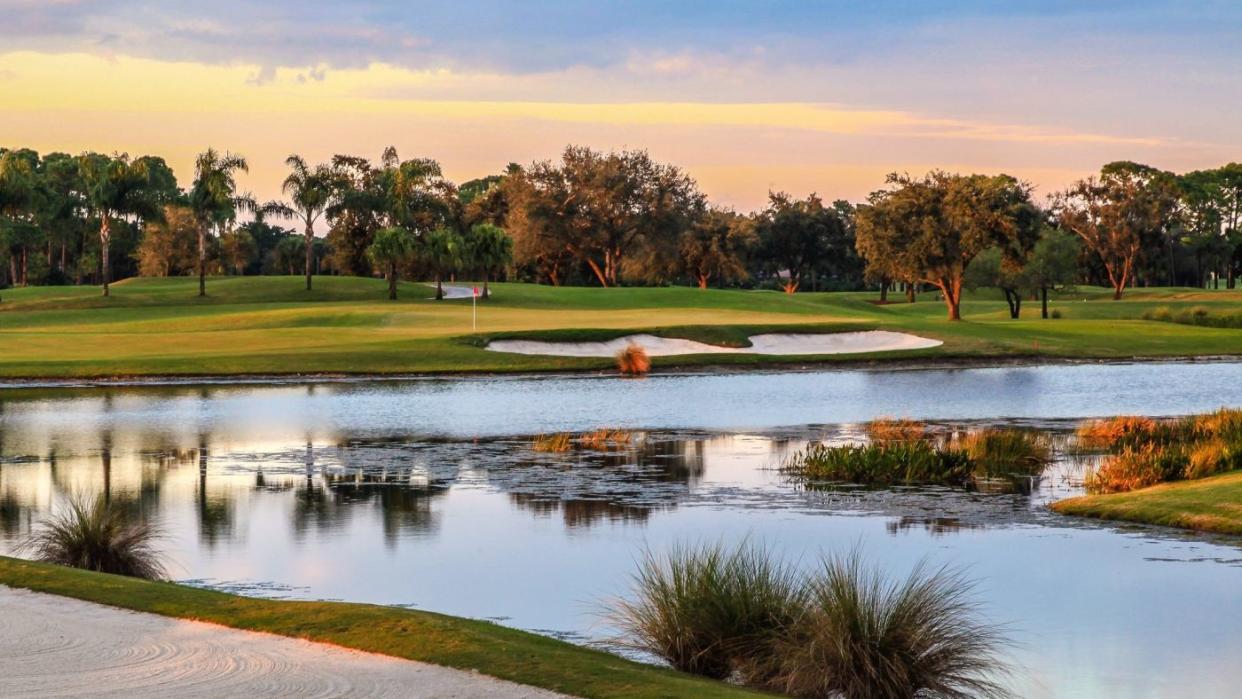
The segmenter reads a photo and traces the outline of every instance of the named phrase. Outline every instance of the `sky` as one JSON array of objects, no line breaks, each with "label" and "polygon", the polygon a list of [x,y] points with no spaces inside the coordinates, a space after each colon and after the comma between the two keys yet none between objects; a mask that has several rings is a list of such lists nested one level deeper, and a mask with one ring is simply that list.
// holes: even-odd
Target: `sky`
[{"label": "sky", "polygon": [[190,182],[194,155],[209,146],[246,155],[252,169],[240,184],[261,199],[276,198],[290,152],[318,162],[338,152],[375,158],[390,144],[404,157],[434,157],[456,182],[498,172],[508,163],[554,159],[569,142],[601,149],[641,148],[688,171],[715,202],[745,211],[763,206],[769,190],[860,201],[892,172],[919,174],[931,169],[1016,175],[1046,195],[1116,159],[1134,160],[1181,172],[1242,159],[1242,3],[1234,1],[853,2],[689,0],[455,2],[278,0],[250,4],[234,0],[0,0],[0,146],[75,153],[86,150],[164,155],[183,183]]}]

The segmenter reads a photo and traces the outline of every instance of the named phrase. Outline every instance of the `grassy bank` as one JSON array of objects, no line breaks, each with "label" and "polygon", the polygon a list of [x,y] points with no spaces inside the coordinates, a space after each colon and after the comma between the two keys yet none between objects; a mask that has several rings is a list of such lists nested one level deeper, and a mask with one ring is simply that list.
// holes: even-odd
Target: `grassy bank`
[{"label": "grassy bank", "polygon": [[1086,288],[1052,301],[1062,319],[1040,320],[1032,307],[1020,321],[1009,320],[1000,293],[985,291],[966,297],[963,323],[946,322],[943,305],[928,293],[917,303],[874,304],[875,293],[808,293],[789,296],[775,292],[673,288],[558,288],[520,284],[494,284],[495,299],[479,303],[479,331],[471,331],[470,300],[433,301],[428,286],[401,284],[401,301],[385,301],[382,279],[317,277],[314,292],[303,291],[300,277],[234,277],[209,280],[207,299],[196,298],[196,279],[131,279],[116,284],[109,299],[90,287],[48,287],[5,290],[0,305],[0,377],[56,377],[333,373],[413,373],[584,370],[611,368],[611,359],[537,357],[487,352],[482,346],[497,337],[600,339],[640,331],[739,346],[753,332],[891,329],[943,340],[943,346],[921,350],[812,358],[720,355],[656,358],[656,369],[707,364],[776,364],[811,361],[978,359],[1024,357],[1121,358],[1238,354],[1242,345],[1242,329],[1197,326],[1143,319],[1154,308],[1205,307],[1224,314],[1242,309],[1242,292],[1177,289],[1133,290],[1119,303],[1103,290]]},{"label": "grassy bank", "polygon": [[210,622],[240,629],[267,632],[483,673],[503,679],[584,697],[714,697],[757,696],[729,685],[634,662],[605,653],[486,622],[389,607],[349,603],[279,601],[248,598],[167,583],[149,582],[0,556],[0,584],[70,597],[137,611]]},{"label": "grassy bank", "polygon": [[1167,483],[1125,493],[1081,496],[1054,503],[1052,509],[1063,514],[1159,525],[1226,534],[1242,535],[1242,470],[1196,480]]}]

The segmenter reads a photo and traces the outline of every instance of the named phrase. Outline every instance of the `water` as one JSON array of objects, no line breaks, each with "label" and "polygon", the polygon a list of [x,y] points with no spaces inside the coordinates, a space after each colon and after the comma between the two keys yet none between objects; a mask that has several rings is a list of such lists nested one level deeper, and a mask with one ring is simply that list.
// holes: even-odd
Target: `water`
[{"label": "water", "polygon": [[[1104,526],[1050,514],[1045,503],[1079,491],[1081,472],[1074,463],[1059,463],[1032,496],[987,496],[941,488],[809,493],[769,468],[808,439],[848,440],[859,436],[857,422],[886,414],[958,422],[989,421],[1067,429],[1075,418],[1119,413],[1180,414],[1242,403],[1239,364],[1167,364],[973,370],[699,375],[629,380],[573,377],[360,382],[297,386],[0,390],[0,548],[8,548],[69,492],[107,488],[113,496],[133,498],[169,529],[176,578],[248,594],[397,604],[496,621],[584,643],[600,641],[611,632],[598,616],[601,601],[625,592],[637,555],[681,541],[753,538],[811,566],[817,554],[861,546],[870,559],[899,574],[922,559],[963,566],[976,580],[988,617],[1008,624],[1019,645],[1010,655],[1026,670],[1013,681],[1022,696],[1227,696],[1242,680],[1236,659],[1242,651],[1242,550],[1237,539],[1207,539],[1153,528]],[[628,448],[617,452],[535,453],[529,435],[602,426],[641,428]]]}]

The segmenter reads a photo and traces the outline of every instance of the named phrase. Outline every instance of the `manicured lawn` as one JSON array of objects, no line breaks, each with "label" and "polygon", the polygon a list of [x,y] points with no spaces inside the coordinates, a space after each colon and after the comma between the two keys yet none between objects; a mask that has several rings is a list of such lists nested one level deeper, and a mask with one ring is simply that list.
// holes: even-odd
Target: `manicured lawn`
[{"label": "manicured lawn", "polygon": [[15,559],[0,556],[0,584],[82,599],[132,610],[211,622],[226,626],[326,642],[350,648],[479,672],[503,679],[585,697],[714,697],[759,696],[733,686],[622,659],[607,653],[489,623],[406,609],[350,603],[274,601],[242,597],[167,583],[155,583]]},{"label": "manicured lawn", "polygon": [[209,279],[209,298],[196,298],[196,279],[133,279],[114,284],[112,297],[103,299],[95,287],[48,287],[4,290],[0,295],[0,377],[57,377],[333,373],[429,373],[604,369],[613,366],[610,359],[533,357],[484,351],[488,339],[514,336],[604,338],[636,331],[741,345],[748,334],[768,330],[830,331],[873,328],[906,331],[945,341],[935,349],[812,358],[707,355],[655,359],[656,369],[691,365],[1019,357],[1113,358],[1242,354],[1242,331],[1141,320],[1143,312],[1156,307],[1242,310],[1242,292],[1183,289],[1133,290],[1123,302],[1113,302],[1104,289],[1081,289],[1053,300],[1062,319],[1039,320],[1037,305],[1029,302],[1022,320],[1009,320],[999,292],[985,291],[967,297],[962,323],[944,321],[944,306],[928,293],[915,304],[874,305],[875,293],[805,293],[790,297],[777,292],[672,288],[559,288],[521,284],[494,284],[495,299],[479,303],[479,332],[471,332],[470,300],[431,301],[432,290],[420,284],[401,284],[401,301],[387,302],[382,279],[317,277],[313,293],[304,291],[299,276]]},{"label": "manicured lawn", "polygon": [[1202,479],[1167,483],[1125,493],[1081,496],[1054,503],[1052,509],[1063,514],[1145,523],[1227,534],[1242,535],[1242,472],[1234,472]]}]

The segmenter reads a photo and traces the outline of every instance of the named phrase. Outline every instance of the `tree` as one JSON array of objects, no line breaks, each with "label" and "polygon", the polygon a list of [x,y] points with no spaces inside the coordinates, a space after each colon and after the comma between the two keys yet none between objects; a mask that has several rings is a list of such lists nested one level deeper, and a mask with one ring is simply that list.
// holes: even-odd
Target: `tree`
[{"label": "tree", "polygon": [[[0,240],[4,241],[6,248],[11,248],[13,231],[32,210],[35,196],[35,173],[28,158],[15,151],[0,152]],[[15,284],[17,276],[15,269],[11,275]],[[14,268],[13,260],[10,256],[10,263]]]},{"label": "tree", "polygon": [[375,265],[385,271],[388,284],[388,299],[396,300],[400,267],[413,256],[417,247],[417,241],[411,232],[402,227],[387,227],[378,231],[368,249],[368,255]]},{"label": "tree", "polygon": [[823,202],[815,193],[802,200],[795,200],[787,194],[769,192],[769,207],[758,216],[756,228],[759,244],[759,257],[767,262],[774,272],[788,274],[782,286],[786,294],[795,294],[817,262],[830,256],[833,252],[831,241],[844,239],[845,223],[834,208],[824,206]]},{"label": "tree", "polygon": [[1007,303],[1011,319],[1019,319],[1023,294],[1025,290],[1024,285],[1023,271],[1019,265],[1004,259],[1000,249],[993,247],[977,255],[967,268],[964,283],[967,288],[973,290],[984,287],[991,287],[1001,290]]},{"label": "tree", "polygon": [[227,269],[231,269],[235,274],[240,275],[244,274],[246,269],[256,258],[258,254],[258,248],[253,237],[246,229],[238,228],[226,232],[220,236],[220,252],[221,264]]},{"label": "tree", "polygon": [[711,208],[689,228],[682,232],[678,248],[679,272],[691,278],[700,289],[707,289],[711,280],[729,281],[745,279],[747,275],[745,257],[757,244],[753,221],[730,210]]},{"label": "tree", "polygon": [[1010,176],[956,175],[935,171],[921,178],[893,174],[888,177],[890,189],[872,194],[867,205],[859,207],[856,235],[859,253],[871,264],[873,260],[900,276],[932,284],[940,290],[950,320],[960,320],[961,295],[966,269],[974,258],[988,248],[998,245],[1005,256],[1022,255],[1033,243],[1039,227],[1039,212],[1030,201],[1030,187]]},{"label": "tree", "polygon": [[189,195],[189,201],[198,225],[198,250],[199,296],[206,297],[207,238],[212,228],[220,229],[235,220],[238,210],[254,210],[256,206],[252,197],[237,194],[236,173],[249,171],[245,157],[229,153],[220,154],[210,147],[196,159],[196,177]]},{"label": "tree", "polygon": [[291,198],[292,205],[276,204],[267,208],[286,216],[300,218],[304,228],[305,279],[307,292],[312,289],[314,227],[317,220],[329,207],[344,180],[331,166],[323,164],[310,168],[303,158],[295,154],[285,160],[291,171],[282,184],[282,192]]},{"label": "tree", "polygon": [[489,280],[513,261],[513,241],[502,228],[489,223],[475,224],[470,230],[468,250],[469,265],[483,274],[483,284],[482,299],[490,299]]},{"label": "tree", "polygon": [[528,189],[523,198],[527,223],[535,235],[551,238],[551,247],[562,247],[586,265],[602,286],[617,286],[627,257],[639,246],[675,246],[677,237],[704,208],[705,200],[692,179],[675,166],[655,163],[645,151],[597,152],[585,147],[570,146],[565,149],[559,166],[547,161],[533,164],[525,176]]},{"label": "tree", "polygon": [[458,268],[461,262],[463,242],[460,236],[453,231],[446,228],[437,228],[423,242],[421,254],[426,265],[433,273],[436,284],[436,300],[443,300],[444,296],[442,283],[444,279],[455,272]]},{"label": "tree", "polygon": [[89,152],[79,157],[78,166],[84,189],[84,202],[87,208],[100,222],[99,232],[101,251],[101,280],[104,296],[110,296],[111,265],[109,255],[113,226],[120,217],[133,215],[151,218],[158,217],[162,197],[154,196],[152,163],[160,160],[141,159],[131,162],[127,155],[110,156]]},{"label": "tree", "polygon": [[1043,233],[1034,246],[1026,261],[1023,271],[1025,285],[1038,291],[1041,302],[1041,318],[1048,319],[1048,290],[1056,288],[1066,288],[1073,284],[1078,273],[1078,262],[1081,252],[1081,245],[1075,236],[1057,229],[1045,227]]},{"label": "tree", "polygon": [[144,276],[167,276],[183,274],[194,268],[195,258],[193,253],[198,227],[193,211],[186,206],[166,205],[160,220],[148,221],[144,227],[142,240],[136,252],[140,273]]}]

